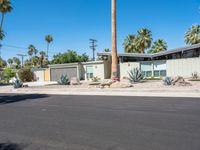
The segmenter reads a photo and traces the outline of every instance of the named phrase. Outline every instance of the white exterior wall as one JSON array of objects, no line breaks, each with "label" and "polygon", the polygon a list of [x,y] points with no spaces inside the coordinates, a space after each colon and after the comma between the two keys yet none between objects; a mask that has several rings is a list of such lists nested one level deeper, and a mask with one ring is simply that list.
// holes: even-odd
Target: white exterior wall
[{"label": "white exterior wall", "polygon": [[196,72],[200,73],[200,57],[198,58],[189,58],[181,59],[167,60],[167,76],[171,76],[172,77],[176,76],[191,77],[191,74],[195,72]]},{"label": "white exterior wall", "polygon": [[138,62],[123,62],[125,63],[120,63],[120,78],[123,79],[125,77],[129,77],[128,72],[133,69],[136,68],[140,68],[140,63]]},{"label": "white exterior wall", "polygon": [[102,64],[95,64],[93,65],[93,69],[94,77],[98,77],[102,80],[105,79],[104,68],[104,63]]},{"label": "white exterior wall", "polygon": [[33,72],[37,82],[44,82],[44,70],[33,70]]},{"label": "white exterior wall", "polygon": [[93,75],[94,77],[98,77],[102,80],[105,79],[104,64],[104,62],[100,63],[92,63],[92,61],[90,65],[90,63],[86,64],[83,65],[82,75],[83,73],[85,77],[85,80],[87,80],[87,76],[86,67],[88,66],[92,66],[93,68]]}]

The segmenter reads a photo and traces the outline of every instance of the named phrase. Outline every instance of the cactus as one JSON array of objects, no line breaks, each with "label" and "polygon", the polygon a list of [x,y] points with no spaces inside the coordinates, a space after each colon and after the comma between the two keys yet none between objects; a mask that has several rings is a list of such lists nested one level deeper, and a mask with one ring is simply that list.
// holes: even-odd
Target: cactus
[{"label": "cactus", "polygon": [[173,79],[170,77],[165,77],[164,81],[163,79],[164,84],[168,86],[173,84]]},{"label": "cactus", "polygon": [[23,86],[23,82],[22,84],[21,80],[17,79],[13,82],[13,87],[16,88],[22,88]]},{"label": "cactus", "polygon": [[58,82],[59,85],[68,85],[69,84],[69,80],[67,76],[65,75],[66,76],[62,75],[60,78],[60,80]]},{"label": "cactus", "polygon": [[141,71],[142,70],[140,70],[137,68],[134,69],[129,72],[128,71],[129,77],[128,79],[132,82],[139,82],[143,79],[143,75]]}]

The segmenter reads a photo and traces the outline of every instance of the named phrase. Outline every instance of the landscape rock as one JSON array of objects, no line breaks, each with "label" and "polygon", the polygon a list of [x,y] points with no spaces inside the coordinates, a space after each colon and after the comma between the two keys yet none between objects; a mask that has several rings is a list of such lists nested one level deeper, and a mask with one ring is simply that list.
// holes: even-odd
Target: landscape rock
[{"label": "landscape rock", "polygon": [[186,82],[184,78],[180,76],[178,76],[174,78],[172,84],[172,85],[179,86],[191,86],[191,83],[187,82]]},{"label": "landscape rock", "polygon": [[76,77],[72,77],[70,81],[70,85],[80,85],[80,80]]},{"label": "landscape rock", "polygon": [[131,83],[127,82],[122,82],[116,81],[118,82],[115,82],[109,86],[112,88],[126,88],[133,87],[133,85]]}]

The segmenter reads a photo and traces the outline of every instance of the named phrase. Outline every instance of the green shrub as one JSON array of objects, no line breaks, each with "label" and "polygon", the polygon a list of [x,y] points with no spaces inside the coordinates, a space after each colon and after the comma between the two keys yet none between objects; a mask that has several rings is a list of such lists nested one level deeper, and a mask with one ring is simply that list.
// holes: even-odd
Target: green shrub
[{"label": "green shrub", "polygon": [[67,76],[65,75],[66,76],[62,75],[60,78],[60,80],[58,82],[59,85],[68,85],[69,84],[69,80]]},{"label": "green shrub", "polygon": [[139,82],[143,79],[143,75],[141,71],[142,70],[140,70],[137,68],[134,69],[129,72],[128,71],[129,76],[129,80],[132,82]]},{"label": "green shrub", "polygon": [[162,80],[162,78],[160,77],[152,77],[148,78],[143,79],[145,80]]},{"label": "green shrub", "polygon": [[23,82],[30,82],[34,80],[34,75],[30,68],[23,68],[19,70],[18,73],[19,79]]},{"label": "green shrub", "polygon": [[4,69],[3,74],[3,79],[7,82],[5,83],[9,83],[9,82],[11,79],[12,78],[16,76],[16,74],[14,70],[8,67]]}]

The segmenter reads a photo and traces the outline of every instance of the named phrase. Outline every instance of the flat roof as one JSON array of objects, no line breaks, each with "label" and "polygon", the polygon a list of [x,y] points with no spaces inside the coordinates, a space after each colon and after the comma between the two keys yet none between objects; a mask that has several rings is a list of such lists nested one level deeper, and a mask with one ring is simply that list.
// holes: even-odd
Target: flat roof
[{"label": "flat roof", "polygon": [[[119,53],[118,56],[121,57],[130,57],[145,58],[152,58],[162,56],[171,54],[181,52],[187,51],[195,49],[200,48],[200,44],[197,44],[193,45],[180,48],[168,50],[169,51],[165,51],[153,54],[149,54],[133,53]],[[101,52],[103,53],[99,53],[96,55],[101,56],[111,56],[111,53],[109,52]]]}]

